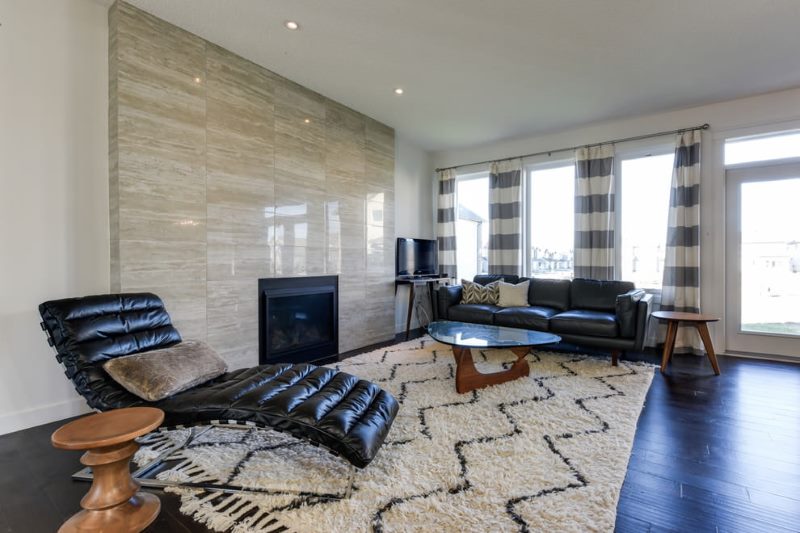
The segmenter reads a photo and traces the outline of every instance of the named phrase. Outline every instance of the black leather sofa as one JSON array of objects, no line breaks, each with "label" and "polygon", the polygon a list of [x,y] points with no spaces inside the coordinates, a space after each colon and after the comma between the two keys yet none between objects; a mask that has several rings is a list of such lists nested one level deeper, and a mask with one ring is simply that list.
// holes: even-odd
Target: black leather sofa
[{"label": "black leather sofa", "polygon": [[44,302],[39,306],[43,330],[48,334],[48,342],[57,349],[56,359],[64,365],[66,375],[91,408],[101,411],[134,406],[150,406],[162,409],[165,414],[164,426],[189,426],[220,422],[273,428],[319,445],[344,458],[357,467],[365,467],[375,456],[385,439],[399,408],[398,402],[391,394],[370,382],[346,373],[309,364],[269,364],[230,371],[210,381],[156,402],[148,402],[128,392],[108,375],[101,365],[109,359],[171,346],[182,341],[159,297],[148,292],[89,296]]},{"label": "black leather sofa", "polygon": [[438,318],[444,320],[488,324],[549,332],[559,335],[564,342],[589,347],[611,350],[613,365],[621,353],[628,350],[641,351],[643,347],[652,297],[643,290],[635,288],[633,283],[622,281],[604,281],[587,279],[559,280],[536,278],[524,278],[506,275],[476,275],[473,281],[483,285],[499,279],[512,283],[518,283],[530,279],[528,297],[529,307],[501,307],[485,304],[461,304],[462,286],[441,287],[438,292]]}]

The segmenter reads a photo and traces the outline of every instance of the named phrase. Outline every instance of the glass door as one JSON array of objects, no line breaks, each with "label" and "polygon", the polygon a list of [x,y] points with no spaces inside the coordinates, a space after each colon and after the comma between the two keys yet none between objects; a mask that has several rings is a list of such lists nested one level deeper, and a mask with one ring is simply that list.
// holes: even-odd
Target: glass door
[{"label": "glass door", "polygon": [[727,309],[726,332],[727,350],[736,352],[800,357],[800,164],[774,164],[727,170],[727,232],[726,260]]}]

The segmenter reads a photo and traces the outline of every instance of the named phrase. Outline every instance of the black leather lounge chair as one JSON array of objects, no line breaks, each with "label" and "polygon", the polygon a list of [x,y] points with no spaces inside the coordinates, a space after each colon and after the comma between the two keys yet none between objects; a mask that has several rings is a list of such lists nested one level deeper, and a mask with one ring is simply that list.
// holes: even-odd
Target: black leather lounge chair
[{"label": "black leather lounge chair", "polygon": [[161,299],[154,294],[137,293],[92,296],[45,302],[39,306],[43,328],[47,333],[67,376],[92,408],[101,411],[124,407],[148,405],[160,408],[165,412],[165,426],[192,426],[216,422],[253,425],[275,429],[324,447],[358,467],[365,467],[376,455],[398,411],[398,404],[394,397],[374,384],[346,373],[309,364],[270,364],[230,371],[211,381],[152,404],[130,393],[114,381],[101,366],[108,359],[165,347],[181,342],[181,336],[173,326]]}]

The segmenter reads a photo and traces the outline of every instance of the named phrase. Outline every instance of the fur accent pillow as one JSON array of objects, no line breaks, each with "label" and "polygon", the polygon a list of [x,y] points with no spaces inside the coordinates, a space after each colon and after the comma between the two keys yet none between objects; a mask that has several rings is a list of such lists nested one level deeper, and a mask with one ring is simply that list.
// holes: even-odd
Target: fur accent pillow
[{"label": "fur accent pillow", "polygon": [[530,306],[528,300],[528,296],[530,281],[526,279],[526,281],[516,284],[507,283],[503,281],[499,281],[499,293],[498,306],[503,307],[525,307]]},{"label": "fur accent pillow", "polygon": [[461,304],[487,304],[496,305],[499,297],[499,280],[483,285],[462,279],[462,297]]},{"label": "fur accent pillow", "polygon": [[188,340],[169,347],[111,359],[102,366],[114,380],[131,393],[147,401],[155,402],[206,382],[221,375],[227,371],[227,363],[209,346],[204,342]]}]

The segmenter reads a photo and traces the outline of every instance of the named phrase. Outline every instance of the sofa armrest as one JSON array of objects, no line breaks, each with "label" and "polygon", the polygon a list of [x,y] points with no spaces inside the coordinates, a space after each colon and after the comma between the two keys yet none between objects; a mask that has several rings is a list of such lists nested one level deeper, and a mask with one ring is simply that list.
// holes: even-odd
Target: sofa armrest
[{"label": "sofa armrest", "polygon": [[615,306],[616,318],[619,325],[620,332],[620,336],[624,338],[634,338],[636,333],[638,303],[646,294],[644,290],[640,289],[633,289],[616,297]]},{"label": "sofa armrest", "polygon": [[639,301],[637,305],[636,320],[635,351],[641,352],[644,348],[645,339],[648,329],[648,324],[650,317],[653,295],[651,294],[645,294]]},{"label": "sofa armrest", "polygon": [[448,311],[450,307],[459,304],[462,298],[462,288],[459,284],[452,286],[440,286],[437,292],[438,298],[438,319],[444,320],[448,320]]}]

